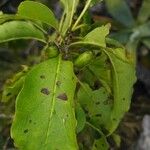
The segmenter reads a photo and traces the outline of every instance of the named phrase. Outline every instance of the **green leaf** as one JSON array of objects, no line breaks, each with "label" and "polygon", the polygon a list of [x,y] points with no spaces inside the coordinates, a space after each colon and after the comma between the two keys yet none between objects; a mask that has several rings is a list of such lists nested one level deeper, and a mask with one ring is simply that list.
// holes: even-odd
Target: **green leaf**
[{"label": "green leaf", "polygon": [[14,85],[10,86],[5,86],[3,90],[2,100],[0,101],[5,102],[7,102],[13,98],[17,97],[16,96],[16,94],[17,96],[23,86],[24,80],[25,77],[21,77],[19,80],[12,84]]},{"label": "green leaf", "polygon": [[105,39],[108,34],[109,34],[110,24],[107,24],[107,25],[99,27],[98,27],[89,33],[84,37],[84,42],[88,42],[86,43],[90,42],[88,43],[94,43],[92,44],[98,45],[102,47],[106,47],[106,40]]},{"label": "green leaf", "polygon": [[133,50],[134,54],[136,50],[140,41],[144,38],[146,38],[150,37],[150,22],[146,22],[148,23],[142,24],[142,25],[137,27],[133,29],[133,33],[131,35],[126,47],[132,52]]},{"label": "green leaf", "polygon": [[134,20],[130,10],[128,6],[124,0],[113,0],[113,3],[112,0],[105,0],[106,4],[106,6],[110,14],[118,21],[124,25],[128,27],[130,27],[134,25]]},{"label": "green leaf", "polygon": [[17,96],[23,86],[25,78],[25,76],[28,71],[29,70],[27,66],[23,66],[23,70],[15,75],[14,75],[12,79],[7,80],[5,85],[4,86],[2,96],[2,102],[7,102],[11,99],[15,97],[16,97],[16,94]]},{"label": "green leaf", "polygon": [[15,142],[16,148],[23,150],[54,150],[58,149],[65,150],[77,150],[78,148],[77,144],[75,130],[76,132],[76,122],[74,108],[74,104],[73,99],[76,86],[76,79],[73,70],[73,64],[69,61],[63,61],[59,55],[58,57],[48,60],[36,66],[27,74],[23,88],[17,97],[15,117],[12,126],[11,131],[11,135]]},{"label": "green leaf", "polygon": [[[112,95],[109,96],[112,97],[113,95],[113,106],[111,112],[110,121],[108,121],[105,127],[105,129],[109,131],[111,133],[116,129],[121,119],[125,113],[126,112],[128,111],[130,105],[133,89],[132,89],[136,79],[135,74],[135,56],[129,53],[123,48],[113,48],[115,49],[109,48],[101,48],[99,45],[99,49],[107,56],[107,61],[104,63],[108,62],[109,67],[110,65],[111,80],[110,82],[109,76],[104,81],[107,83],[106,81],[108,81],[108,84],[106,85],[110,85],[109,83],[111,83],[111,86],[110,87]],[[98,48],[99,43],[89,42],[88,44],[92,46],[97,46]],[[101,66],[97,66],[93,71],[97,74],[100,67]],[[91,37],[91,42],[93,39],[93,37]],[[81,44],[84,42],[77,42]],[[128,82],[126,82],[126,79],[128,79]],[[101,78],[102,78],[102,76],[98,76]],[[108,69],[108,73],[109,75],[109,71]],[[103,69],[106,70],[107,68]],[[104,73],[101,74],[105,75]],[[90,91],[87,92],[90,93]],[[89,40],[90,42],[90,37]]]},{"label": "green leaf", "polygon": [[121,136],[115,133],[113,133],[112,136],[113,140],[118,148],[120,147],[121,143]]},{"label": "green leaf", "polygon": [[83,71],[82,71],[84,78],[83,77],[82,81],[88,83],[91,87],[95,87],[94,86],[96,82],[98,85],[97,81],[100,81],[100,83],[107,91],[107,92],[111,93],[112,84],[111,81],[111,69],[109,63],[108,65],[108,60],[106,54],[102,53],[101,54],[101,55],[95,58],[87,67],[83,68]]},{"label": "green leaf", "polygon": [[[112,76],[112,82],[113,102],[113,106],[111,114],[111,121],[107,124],[107,128],[110,132],[111,133],[116,129],[120,121],[124,115],[129,109],[131,100],[131,98],[133,91],[133,84],[134,84],[136,80],[135,71],[135,63],[134,56],[133,56],[125,51],[125,49],[121,48],[117,48],[115,49],[107,49],[105,52],[107,55],[111,63],[112,67],[112,72],[111,70]],[[128,78],[128,82],[126,81]]]},{"label": "green leaf", "polygon": [[79,89],[77,97],[79,102],[84,110],[85,110],[87,117],[87,118],[91,118],[89,120],[89,122],[95,126],[100,129],[105,127],[108,123],[110,118],[112,103],[111,104],[111,99],[109,99],[108,94],[104,88],[101,88],[97,90],[92,90],[89,86],[88,84],[82,83],[81,86],[81,88]]},{"label": "green leaf", "polygon": [[108,60],[107,56],[103,53],[102,52],[101,56],[97,57],[93,63],[92,63],[88,66],[88,70],[96,77],[107,91],[107,92],[111,93],[112,86],[111,79],[111,70]]},{"label": "green leaf", "polygon": [[42,42],[46,43],[46,40],[44,35],[42,31],[41,31],[32,24],[30,22],[20,21],[10,21],[12,22],[7,22],[0,25],[0,43],[5,42],[6,42],[19,39],[33,39],[38,40]]},{"label": "green leaf", "polygon": [[148,19],[150,16],[150,10],[149,12],[150,4],[150,0],[143,0],[142,3],[142,7],[140,9],[138,17],[138,21],[141,23],[143,23],[148,20]]},{"label": "green leaf", "polygon": [[18,14],[20,16],[24,17],[24,18],[33,20],[40,21],[51,26],[56,29],[58,28],[58,23],[52,11],[46,6],[40,3],[31,1],[24,1],[26,2],[22,2],[19,6],[17,15]]},{"label": "green leaf", "polygon": [[85,125],[86,121],[86,116],[84,111],[80,105],[79,102],[76,106],[76,112],[77,126],[77,133],[81,132],[83,129]]},{"label": "green leaf", "polygon": [[105,137],[106,136],[102,136],[100,139],[96,140],[95,140],[93,145],[92,150],[108,150],[109,149],[109,145]]},{"label": "green leaf", "polygon": [[76,10],[79,0],[60,0],[62,3],[64,7],[64,13],[61,20],[60,27],[60,31],[62,34],[64,36],[68,29],[71,27],[72,23],[73,16],[76,11]]},{"label": "green leaf", "polygon": [[131,31],[126,31],[123,30],[113,33],[110,34],[110,37],[120,42],[125,45],[129,40],[130,36],[132,33]]},{"label": "green leaf", "polygon": [[150,20],[149,22],[145,22],[147,23],[141,25],[141,26],[136,27],[138,28],[134,28],[133,32],[134,31],[132,35],[130,36],[132,36],[131,39],[131,40],[134,39],[146,37],[150,37]]},{"label": "green leaf", "polygon": [[94,47],[106,47],[106,36],[109,34],[110,24],[106,24],[105,26],[98,27],[93,30],[90,32],[80,41],[75,42],[70,44],[69,47],[70,49],[70,47],[79,46],[83,45],[88,47],[89,49],[89,45],[92,45]]},{"label": "green leaf", "polygon": [[110,38],[106,38],[106,42],[108,46],[113,47],[119,47],[123,48],[124,46],[119,42],[115,40]]}]

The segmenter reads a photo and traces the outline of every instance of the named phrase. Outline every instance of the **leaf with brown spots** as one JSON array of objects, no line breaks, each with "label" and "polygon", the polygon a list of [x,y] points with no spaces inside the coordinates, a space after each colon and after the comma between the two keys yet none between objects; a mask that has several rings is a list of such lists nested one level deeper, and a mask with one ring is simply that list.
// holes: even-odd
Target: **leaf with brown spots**
[{"label": "leaf with brown spots", "polygon": [[[106,103],[109,105],[104,105],[106,104],[102,102],[109,102],[109,95],[107,91],[103,88],[97,89],[99,90],[94,90],[94,91],[90,88],[88,84],[83,83],[81,86],[77,95],[79,101],[86,114],[86,117],[89,118],[89,122],[98,128],[102,127],[104,126],[105,128],[108,123],[110,118],[112,104],[110,103]],[[87,112],[89,113],[86,113]]]},{"label": "leaf with brown spots", "polygon": [[[76,121],[74,112],[73,103],[74,94],[76,86],[76,81],[71,78],[75,76],[73,70],[73,64],[69,61],[62,61],[61,56],[54,58],[50,59],[36,66],[27,74],[23,88],[17,98],[16,105],[16,111],[14,120],[12,125],[11,132],[11,136],[14,140],[19,149],[26,150],[24,149],[37,150],[53,150],[57,149],[62,150],[77,150],[78,148],[76,138]],[[59,88],[58,81],[63,83]],[[27,128],[29,132],[27,133]],[[46,80],[44,79],[46,76]]]}]

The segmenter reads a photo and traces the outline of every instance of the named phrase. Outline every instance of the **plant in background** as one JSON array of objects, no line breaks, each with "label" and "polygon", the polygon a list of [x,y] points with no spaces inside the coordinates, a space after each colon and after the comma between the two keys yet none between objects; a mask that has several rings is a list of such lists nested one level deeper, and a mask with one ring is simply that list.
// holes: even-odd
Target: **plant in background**
[{"label": "plant in background", "polygon": [[[110,28],[110,24],[108,24],[95,28],[84,36],[80,36],[81,29],[83,30],[84,22],[82,19],[88,8],[99,1],[87,0],[81,13],[77,16],[76,11],[79,1],[77,0],[59,0],[64,7],[63,15],[59,23],[52,11],[43,4],[31,1],[22,2],[19,7],[16,15],[10,15],[4,14],[0,15],[0,43],[20,39],[34,39],[44,43],[45,46],[42,51],[41,58],[41,63],[31,68],[24,66],[22,71],[17,74],[4,86],[4,90],[2,98],[3,103],[9,100],[17,95],[16,102],[15,113],[11,129],[11,136],[14,140],[15,146],[21,150],[74,150],[81,149],[104,150],[110,148],[106,138],[113,134],[125,113],[129,109],[132,92],[132,87],[136,79],[135,74],[135,60],[133,55],[127,51],[121,44],[111,39],[107,38]],[[50,35],[47,29],[53,28],[54,32]],[[73,19],[75,15],[78,19]]]},{"label": "plant in background", "polygon": [[150,48],[150,24],[149,20],[150,14],[149,10],[150,6],[150,1],[148,0],[143,0],[142,3],[141,7],[136,18],[134,18],[131,11],[129,7],[125,1],[116,0],[111,3],[111,0],[105,0],[106,2],[106,6],[108,10],[108,11],[116,21],[120,23],[120,27],[118,26],[115,27],[117,32],[113,33],[111,36],[112,38],[117,40],[121,42],[122,44],[126,44],[127,48],[131,50],[129,51],[136,51],[137,47],[138,47],[139,43],[142,43],[149,48]]}]

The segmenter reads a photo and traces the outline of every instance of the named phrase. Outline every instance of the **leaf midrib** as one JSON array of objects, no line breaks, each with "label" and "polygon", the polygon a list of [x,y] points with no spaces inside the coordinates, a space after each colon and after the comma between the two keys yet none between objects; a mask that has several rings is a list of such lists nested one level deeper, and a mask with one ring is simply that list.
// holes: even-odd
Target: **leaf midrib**
[{"label": "leaf midrib", "polygon": [[44,145],[46,150],[46,147],[48,140],[49,133],[51,124],[51,120],[53,113],[55,104],[56,92],[57,86],[56,81],[57,83],[60,68],[61,60],[61,55],[57,56],[59,57],[58,60],[56,71],[56,73],[53,88],[54,86],[53,90],[53,94],[52,101],[50,104],[51,108],[50,106],[50,114],[48,122],[48,127],[46,131],[46,135],[45,144]]}]

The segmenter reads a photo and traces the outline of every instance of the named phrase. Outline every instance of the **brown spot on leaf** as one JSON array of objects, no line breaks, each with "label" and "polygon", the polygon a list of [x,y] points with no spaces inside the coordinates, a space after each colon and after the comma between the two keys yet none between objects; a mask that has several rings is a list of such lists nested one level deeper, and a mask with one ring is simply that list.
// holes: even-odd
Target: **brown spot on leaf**
[{"label": "brown spot on leaf", "polygon": [[42,88],[41,90],[41,94],[42,93],[46,95],[49,95],[50,93],[49,89],[47,88]]},{"label": "brown spot on leaf", "polygon": [[28,133],[28,129],[25,129],[24,132],[25,134]]},{"label": "brown spot on leaf", "polygon": [[64,93],[60,94],[56,97],[61,100],[66,101],[68,100],[68,98],[66,94],[67,93]]},{"label": "brown spot on leaf", "polygon": [[45,76],[43,75],[40,76],[41,79],[45,79]]}]

